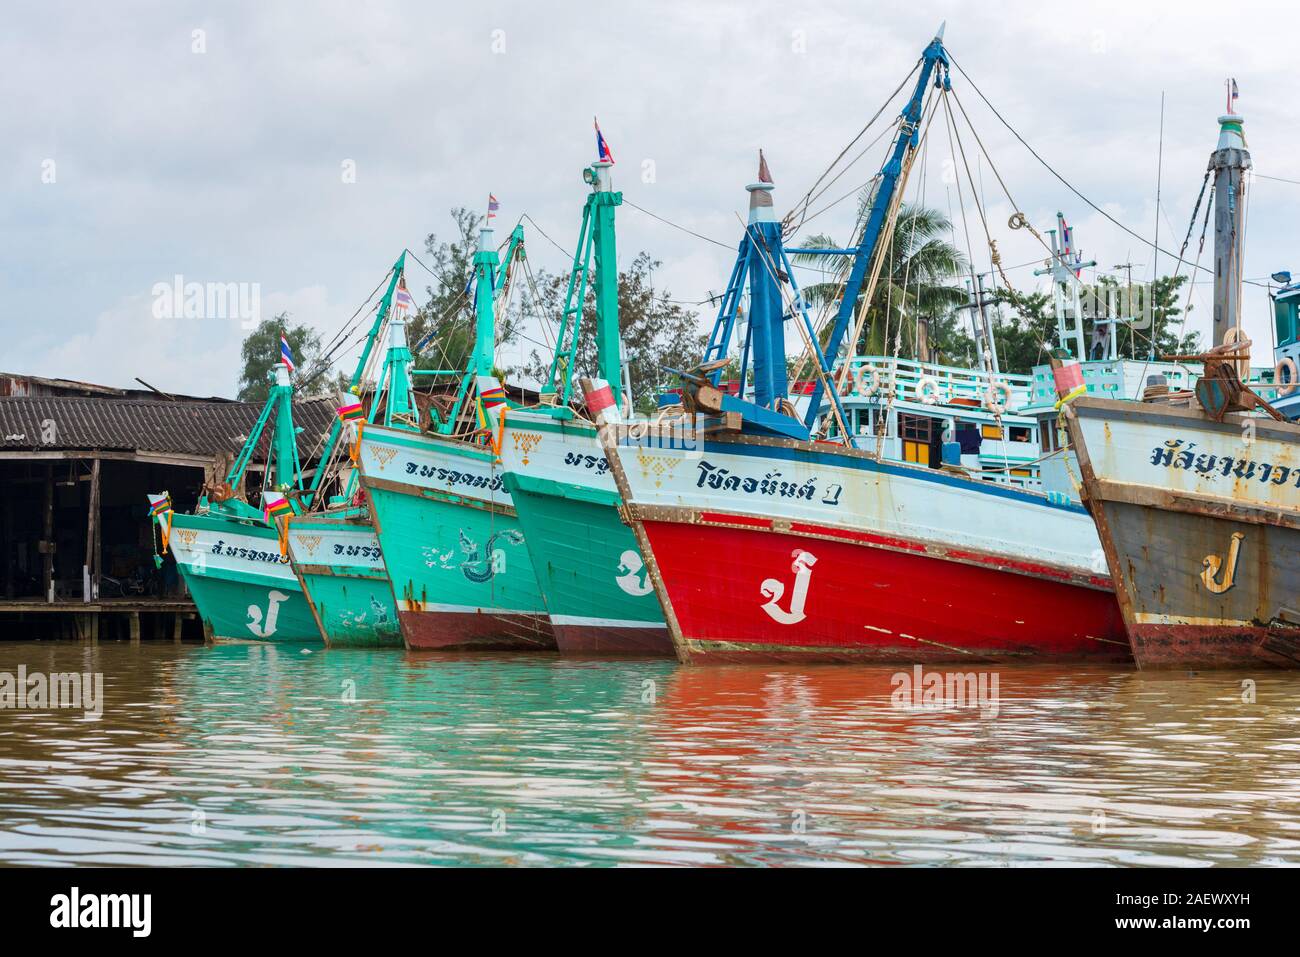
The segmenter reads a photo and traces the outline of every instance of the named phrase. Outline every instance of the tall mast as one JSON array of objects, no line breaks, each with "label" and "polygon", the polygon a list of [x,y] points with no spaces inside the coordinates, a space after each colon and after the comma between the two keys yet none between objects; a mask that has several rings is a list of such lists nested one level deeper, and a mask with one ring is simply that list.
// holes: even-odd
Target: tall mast
[{"label": "tall mast", "polygon": [[781,226],[775,215],[771,193],[774,185],[764,157],[760,149],[757,182],[746,187],[750,195],[749,205],[747,266],[750,294],[750,334],[752,338],[753,370],[755,387],[754,402],[761,407],[772,408],[789,395],[785,357],[783,320],[785,311],[776,273],[783,263]]},{"label": "tall mast", "polygon": [[292,387],[287,366],[282,361],[274,366],[275,382],[271,391],[276,406],[272,453],[274,460],[273,485],[277,488],[292,487],[296,479],[296,439],[292,413]]},{"label": "tall mast", "polygon": [[1213,346],[1223,345],[1230,330],[1240,324],[1240,297],[1242,270],[1243,210],[1245,191],[1245,171],[1251,167],[1251,158],[1245,144],[1243,129],[1244,118],[1235,112],[1236,82],[1231,79],[1228,83],[1227,112],[1219,117],[1220,135],[1209,165],[1214,172],[1215,220],[1215,275],[1213,309]]},{"label": "tall mast", "polygon": [[391,426],[395,416],[409,417],[419,413],[415,401],[410,370],[413,360],[408,344],[405,319],[399,314],[389,324],[389,343],[371,415],[372,421],[380,398],[386,392],[384,407],[385,424]]},{"label": "tall mast", "polygon": [[[891,152],[879,174],[879,181],[844,290],[843,297],[825,349],[825,355],[832,364],[836,363],[837,355],[857,304],[857,298],[868,268],[876,254],[887,215],[892,206],[906,158],[919,147],[920,124],[925,94],[933,76],[936,85],[947,87],[949,62],[943,43],[944,26],[941,25],[936,35],[923,53],[919,77],[911,97],[901,113],[899,127]],[[824,392],[824,384],[819,380],[814,388],[805,418],[805,423],[810,430],[816,422]]]},{"label": "tall mast", "polygon": [[495,294],[497,273],[500,265],[498,255],[493,242],[494,230],[489,227],[480,229],[478,248],[474,256],[475,282],[475,311],[476,317],[475,342],[468,369],[471,377],[491,375],[494,362],[496,310]]},{"label": "tall mast", "polygon": [[[1097,265],[1095,261],[1083,261],[1081,253],[1075,246],[1073,229],[1067,225],[1062,212],[1057,212],[1057,229],[1048,231],[1051,243],[1052,259],[1049,268],[1034,271],[1034,276],[1047,275],[1051,277],[1054,305],[1057,324],[1057,344],[1060,349],[1072,351],[1076,360],[1083,361],[1088,357],[1084,339],[1084,326],[1080,293],[1080,271]],[[1073,327],[1066,324],[1069,317],[1073,317]]]},{"label": "tall mast", "polygon": [[[356,388],[361,381],[372,351],[390,311],[393,299],[403,275],[406,252],[404,249],[394,264],[386,291],[381,300],[361,354],[349,384],[351,390]],[[336,417],[331,424],[328,436],[321,450],[319,459],[322,463],[328,461],[341,434],[342,424]],[[310,506],[325,475],[326,469],[318,467],[306,494],[302,500],[304,506]]]},{"label": "tall mast", "polygon": [[546,402],[561,408],[567,407],[570,397],[588,284],[591,284],[596,303],[596,333],[598,376],[608,381],[616,407],[621,404],[622,381],[618,303],[618,272],[615,239],[615,210],[622,202],[622,193],[612,189],[610,170],[612,160],[600,159],[582,171],[583,180],[593,188],[584,205],[582,223],[567,286],[552,365],[540,392]]},{"label": "tall mast", "polygon": [[594,290],[596,301],[596,332],[598,375],[609,383],[616,407],[621,406],[622,371],[621,342],[618,309],[618,274],[615,231],[615,210],[622,200],[622,194],[612,191],[610,168],[613,162],[601,160],[591,165],[596,177],[590,201],[593,205],[594,259],[596,271]]}]

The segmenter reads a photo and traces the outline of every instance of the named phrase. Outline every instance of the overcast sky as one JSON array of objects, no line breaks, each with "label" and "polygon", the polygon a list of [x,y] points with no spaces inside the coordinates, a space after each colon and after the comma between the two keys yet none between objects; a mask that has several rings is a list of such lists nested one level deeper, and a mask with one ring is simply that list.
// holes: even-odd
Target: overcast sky
[{"label": "overcast sky", "polygon": [[[499,198],[506,228],[525,213],[566,249],[575,241],[584,194],[579,171],[594,158],[591,118],[596,113],[616,159],[615,182],[630,203],[733,247],[761,145],[774,172],[778,210],[793,204],[899,83],[943,19],[950,52],[1006,118],[1073,186],[1145,238],[1155,235],[1160,98],[1166,96],[1160,238],[1166,250],[1181,243],[1224,107],[1224,77],[1234,75],[1257,173],[1300,181],[1300,127],[1295,120],[1294,44],[1278,41],[1291,27],[1291,7],[1280,3],[931,3],[799,2],[585,3],[61,3],[8,3],[0,50],[0,177],[0,370],[131,385],[137,375],[165,390],[232,396],[243,329],[237,318],[155,318],[153,287],[180,274],[186,281],[259,284],[263,315],[285,310],[329,335],[354,312],[405,245],[421,253],[425,234],[451,230],[448,208]],[[1153,252],[1085,206],[1011,138],[958,73],[952,82],[1019,207],[1042,230],[1063,209],[1085,254],[1106,268],[1131,260],[1149,276]],[[724,285],[733,253],[625,207],[619,211],[620,262],[644,249],[663,262],[654,283],[678,300],[697,301]],[[1300,186],[1257,177],[1251,189],[1245,275],[1255,279],[1300,263],[1294,232]],[[994,234],[1010,267],[1042,258],[1034,240],[1004,228],[1011,209],[982,160],[978,166]],[[943,208],[958,201],[940,163],[947,134],[908,194]],[[1266,295],[1248,286],[1246,323],[1259,361],[1270,359]],[[847,240],[854,208],[849,200],[807,226]],[[529,245],[535,267],[564,268],[564,255],[535,232]],[[879,148],[848,172],[828,200],[867,180],[880,160]],[[1189,328],[1209,329],[1208,286],[1199,286]],[[1009,274],[1023,290],[1037,284],[1028,265]]]}]

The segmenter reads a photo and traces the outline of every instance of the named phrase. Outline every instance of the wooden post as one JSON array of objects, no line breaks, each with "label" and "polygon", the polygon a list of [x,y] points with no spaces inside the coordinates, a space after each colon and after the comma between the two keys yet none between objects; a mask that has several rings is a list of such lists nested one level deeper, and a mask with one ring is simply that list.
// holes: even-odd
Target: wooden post
[{"label": "wooden post", "polygon": [[3,569],[3,592],[4,598],[14,598],[13,565],[16,557],[11,550],[14,543],[12,513],[12,496],[6,493],[3,497],[3,516],[0,522],[0,538],[4,543],[4,553],[0,555],[0,565]]},{"label": "wooden post", "polygon": [[99,639],[100,621],[101,613],[92,611],[89,615],[89,634],[91,643],[97,643]]},{"label": "wooden post", "polygon": [[51,592],[53,583],[54,563],[53,519],[54,505],[54,481],[53,462],[46,465],[46,473],[44,489],[44,519],[42,541],[40,547],[43,557],[43,588],[42,597],[48,602],[52,602]]},{"label": "wooden post", "polygon": [[97,458],[93,460],[90,482],[85,560],[85,565],[89,573],[87,577],[89,592],[85,597],[85,601],[98,600],[101,568],[100,563],[100,552],[101,532],[100,525],[101,461]]},{"label": "wooden post", "polygon": [[130,641],[132,645],[138,645],[141,640],[141,625],[140,614],[137,610],[130,613],[129,627],[130,629]]},{"label": "wooden post", "polygon": [[174,643],[181,643],[182,639],[183,619],[181,613],[178,612],[173,614],[173,620],[172,639]]}]

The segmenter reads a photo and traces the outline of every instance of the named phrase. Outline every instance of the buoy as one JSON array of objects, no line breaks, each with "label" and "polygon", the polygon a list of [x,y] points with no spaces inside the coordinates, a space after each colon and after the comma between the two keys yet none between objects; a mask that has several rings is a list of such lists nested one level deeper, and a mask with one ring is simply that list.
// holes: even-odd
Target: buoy
[{"label": "buoy", "polygon": [[[1300,385],[1300,372],[1294,359],[1288,356],[1284,356],[1277,361],[1274,372],[1274,383],[1279,389],[1279,395],[1291,395]],[[1284,370],[1288,371],[1284,380],[1283,374]]]},{"label": "buoy", "polygon": [[[861,365],[854,371],[854,381],[856,390],[859,395],[868,396],[876,394],[880,387],[880,371],[873,365]],[[869,386],[864,383],[864,374],[870,372],[870,381]]]},{"label": "buoy", "polygon": [[938,403],[940,398],[938,382],[932,376],[924,376],[918,381],[917,388],[917,392],[919,400],[922,404],[929,405],[933,405]]},{"label": "buoy", "polygon": [[[1012,398],[1012,390],[1006,382],[999,381],[991,383],[985,394],[985,404],[989,411],[997,415],[1002,415]],[[1003,402],[998,402],[994,395],[999,392],[1004,396]]]}]

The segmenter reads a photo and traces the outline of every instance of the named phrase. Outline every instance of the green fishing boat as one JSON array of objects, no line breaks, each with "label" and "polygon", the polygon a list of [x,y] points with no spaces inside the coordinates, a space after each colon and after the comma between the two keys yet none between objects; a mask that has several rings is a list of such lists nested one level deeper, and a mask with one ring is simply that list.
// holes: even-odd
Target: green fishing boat
[{"label": "green fishing boat", "polygon": [[[504,301],[512,266],[523,257],[523,230],[518,225],[511,234],[504,260],[498,256],[489,227],[481,230],[474,262],[475,338],[452,405],[445,415],[434,405],[428,431],[417,432],[389,425],[367,424],[360,434],[358,464],[388,570],[406,647],[414,649],[555,649],[547,612],[511,498],[505,488],[483,407],[503,401],[499,388],[484,396],[484,384],[492,372],[497,308]],[[415,374],[450,375],[450,370],[418,370]]]},{"label": "green fishing boat", "polygon": [[[332,647],[403,647],[397,610],[381,547],[355,468],[347,468],[340,482],[342,493],[331,498],[323,509],[290,518],[286,537],[291,563],[325,643]],[[370,366],[377,354],[374,346],[386,336],[390,343],[379,371],[367,421],[374,423],[382,407],[385,427],[417,431],[419,414],[410,379],[411,354],[406,340],[405,319],[414,303],[404,283],[405,251],[392,267],[386,291],[377,307],[374,320],[350,384],[349,394],[355,394],[370,377]],[[364,415],[361,401],[354,401],[338,409],[345,440]],[[334,460],[323,467],[331,480],[351,464],[343,449],[353,447],[349,441],[335,444]]]},{"label": "green fishing boat", "polygon": [[600,377],[609,384],[611,405],[617,409],[623,401],[614,210],[622,203],[622,193],[612,190],[609,155],[601,148],[602,158],[584,170],[584,179],[590,186],[550,373],[536,408],[509,408],[501,425],[500,453],[506,491],[511,495],[533,566],[545,595],[558,648],[564,654],[673,655],[672,642],[634,535],[619,515],[620,498],[597,436],[596,424],[571,407],[574,366],[589,280],[595,298],[597,363]]},{"label": "green fishing boat", "polygon": [[[158,505],[156,496],[151,496],[153,520],[164,527],[164,542],[169,544],[210,639],[218,641],[256,641],[298,643],[320,643],[320,632],[285,552],[275,522],[296,508],[286,492],[297,497],[305,492],[293,425],[292,392],[288,366],[284,360],[274,367],[275,380],[265,407],[224,482],[203,492],[193,515],[176,513]],[[262,491],[263,510],[238,498],[234,490],[241,488],[247,468],[269,423],[273,423],[266,473],[271,487]],[[286,344],[282,345],[285,360],[291,361]]]}]

